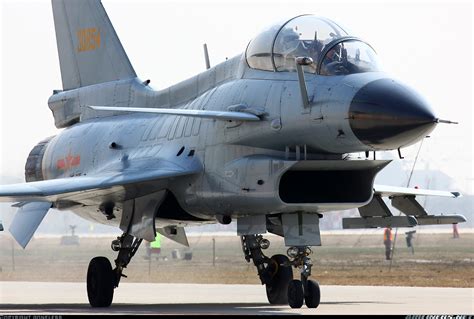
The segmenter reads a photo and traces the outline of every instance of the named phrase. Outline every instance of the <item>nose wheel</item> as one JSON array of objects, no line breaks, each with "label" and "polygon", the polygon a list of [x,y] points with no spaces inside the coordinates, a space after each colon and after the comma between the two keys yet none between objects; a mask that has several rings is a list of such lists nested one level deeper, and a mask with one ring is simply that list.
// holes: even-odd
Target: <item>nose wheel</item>
[{"label": "nose wheel", "polygon": [[288,303],[291,308],[301,308],[304,302],[308,308],[317,308],[320,303],[320,290],[318,282],[311,280],[307,280],[305,289],[302,280],[292,280],[288,287]]},{"label": "nose wheel", "polygon": [[301,308],[303,304],[304,300],[304,291],[302,283],[300,280],[293,280],[289,283],[287,295],[288,293],[288,304],[289,304],[291,308]]},{"label": "nose wheel", "polygon": [[320,302],[320,296],[321,296],[320,292],[320,288],[318,282],[314,280],[308,280],[307,282],[306,291],[305,298],[304,296],[306,306],[309,308],[316,308],[319,306]]}]

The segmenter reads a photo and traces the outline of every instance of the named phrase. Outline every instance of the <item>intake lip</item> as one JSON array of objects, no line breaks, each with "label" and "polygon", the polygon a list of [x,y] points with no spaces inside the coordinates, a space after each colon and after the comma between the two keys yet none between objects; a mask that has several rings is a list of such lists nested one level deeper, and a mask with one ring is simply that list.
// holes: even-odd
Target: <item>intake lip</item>
[{"label": "intake lip", "polygon": [[433,130],[437,123],[437,119],[428,104],[416,92],[392,79],[380,79],[369,83],[361,88],[355,95],[352,100],[349,110],[349,120],[352,131],[361,142],[375,149],[382,149],[386,150],[395,149],[412,144],[423,138]]}]

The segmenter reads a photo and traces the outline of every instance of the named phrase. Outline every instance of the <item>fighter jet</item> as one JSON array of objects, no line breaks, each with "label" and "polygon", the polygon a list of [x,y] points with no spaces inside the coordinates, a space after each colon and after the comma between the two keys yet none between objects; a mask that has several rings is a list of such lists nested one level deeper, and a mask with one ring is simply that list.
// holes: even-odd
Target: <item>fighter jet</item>
[{"label": "fighter jet", "polygon": [[[358,208],[361,218],[344,218],[342,228],[407,227],[465,222],[462,215],[430,215],[417,201],[417,196],[459,197],[459,192],[428,190],[374,185],[375,176],[391,161],[376,159],[376,152],[398,150],[423,140],[441,121],[420,94],[382,71],[375,51],[368,43],[350,34],[336,23],[323,17],[303,15],[272,25],[253,38],[242,53],[202,72],[189,79],[162,90],[153,90],[148,82],[138,78],[100,0],[52,0],[53,12],[63,89],[54,91],[48,102],[57,128],[64,129],[55,136],[45,138],[34,147],[26,160],[25,175],[26,183],[0,186],[0,200],[19,208],[9,230],[21,246],[26,246],[44,217],[51,208],[70,211],[88,220],[121,228],[124,234],[112,242],[111,248],[118,253],[113,266],[106,257],[95,257],[90,262],[87,275],[87,293],[91,307],[109,307],[125,270],[143,240],[153,241],[157,232],[187,246],[184,226],[211,223],[228,224],[236,220],[245,260],[254,263],[270,304],[288,304],[295,309],[303,306],[316,309],[320,302],[320,286],[311,276],[311,247],[321,245],[319,219],[333,211]],[[271,244],[263,235],[267,232],[283,236],[287,252],[269,257],[262,252]],[[388,203],[405,214],[394,217]],[[300,270],[300,279],[293,279],[293,268]],[[365,152],[366,158],[353,156]]]}]

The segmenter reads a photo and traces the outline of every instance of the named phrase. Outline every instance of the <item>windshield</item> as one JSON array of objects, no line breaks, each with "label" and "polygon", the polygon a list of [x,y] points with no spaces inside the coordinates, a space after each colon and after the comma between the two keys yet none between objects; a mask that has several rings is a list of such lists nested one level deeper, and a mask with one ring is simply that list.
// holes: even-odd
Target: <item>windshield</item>
[{"label": "windshield", "polygon": [[368,45],[363,42],[356,40],[349,40],[335,44],[326,54],[321,64],[320,70],[320,74],[328,76],[335,75],[344,75],[358,73],[380,71],[380,66],[375,51]]}]

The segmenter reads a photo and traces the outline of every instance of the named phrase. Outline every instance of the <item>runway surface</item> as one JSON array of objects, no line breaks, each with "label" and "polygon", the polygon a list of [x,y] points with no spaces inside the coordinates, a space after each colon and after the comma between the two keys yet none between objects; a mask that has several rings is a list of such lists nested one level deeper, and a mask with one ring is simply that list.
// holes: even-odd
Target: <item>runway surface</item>
[{"label": "runway surface", "polygon": [[186,284],[121,283],[119,288],[115,290],[113,307],[102,309],[90,308],[87,299],[86,287],[84,283],[18,282],[0,282],[0,315],[11,314],[160,314],[230,314],[234,315],[255,314],[418,314],[474,314],[474,288],[441,288],[358,286],[321,286],[321,305],[316,309],[292,309],[288,306],[273,306],[268,304],[265,293],[265,287],[256,285]]}]

